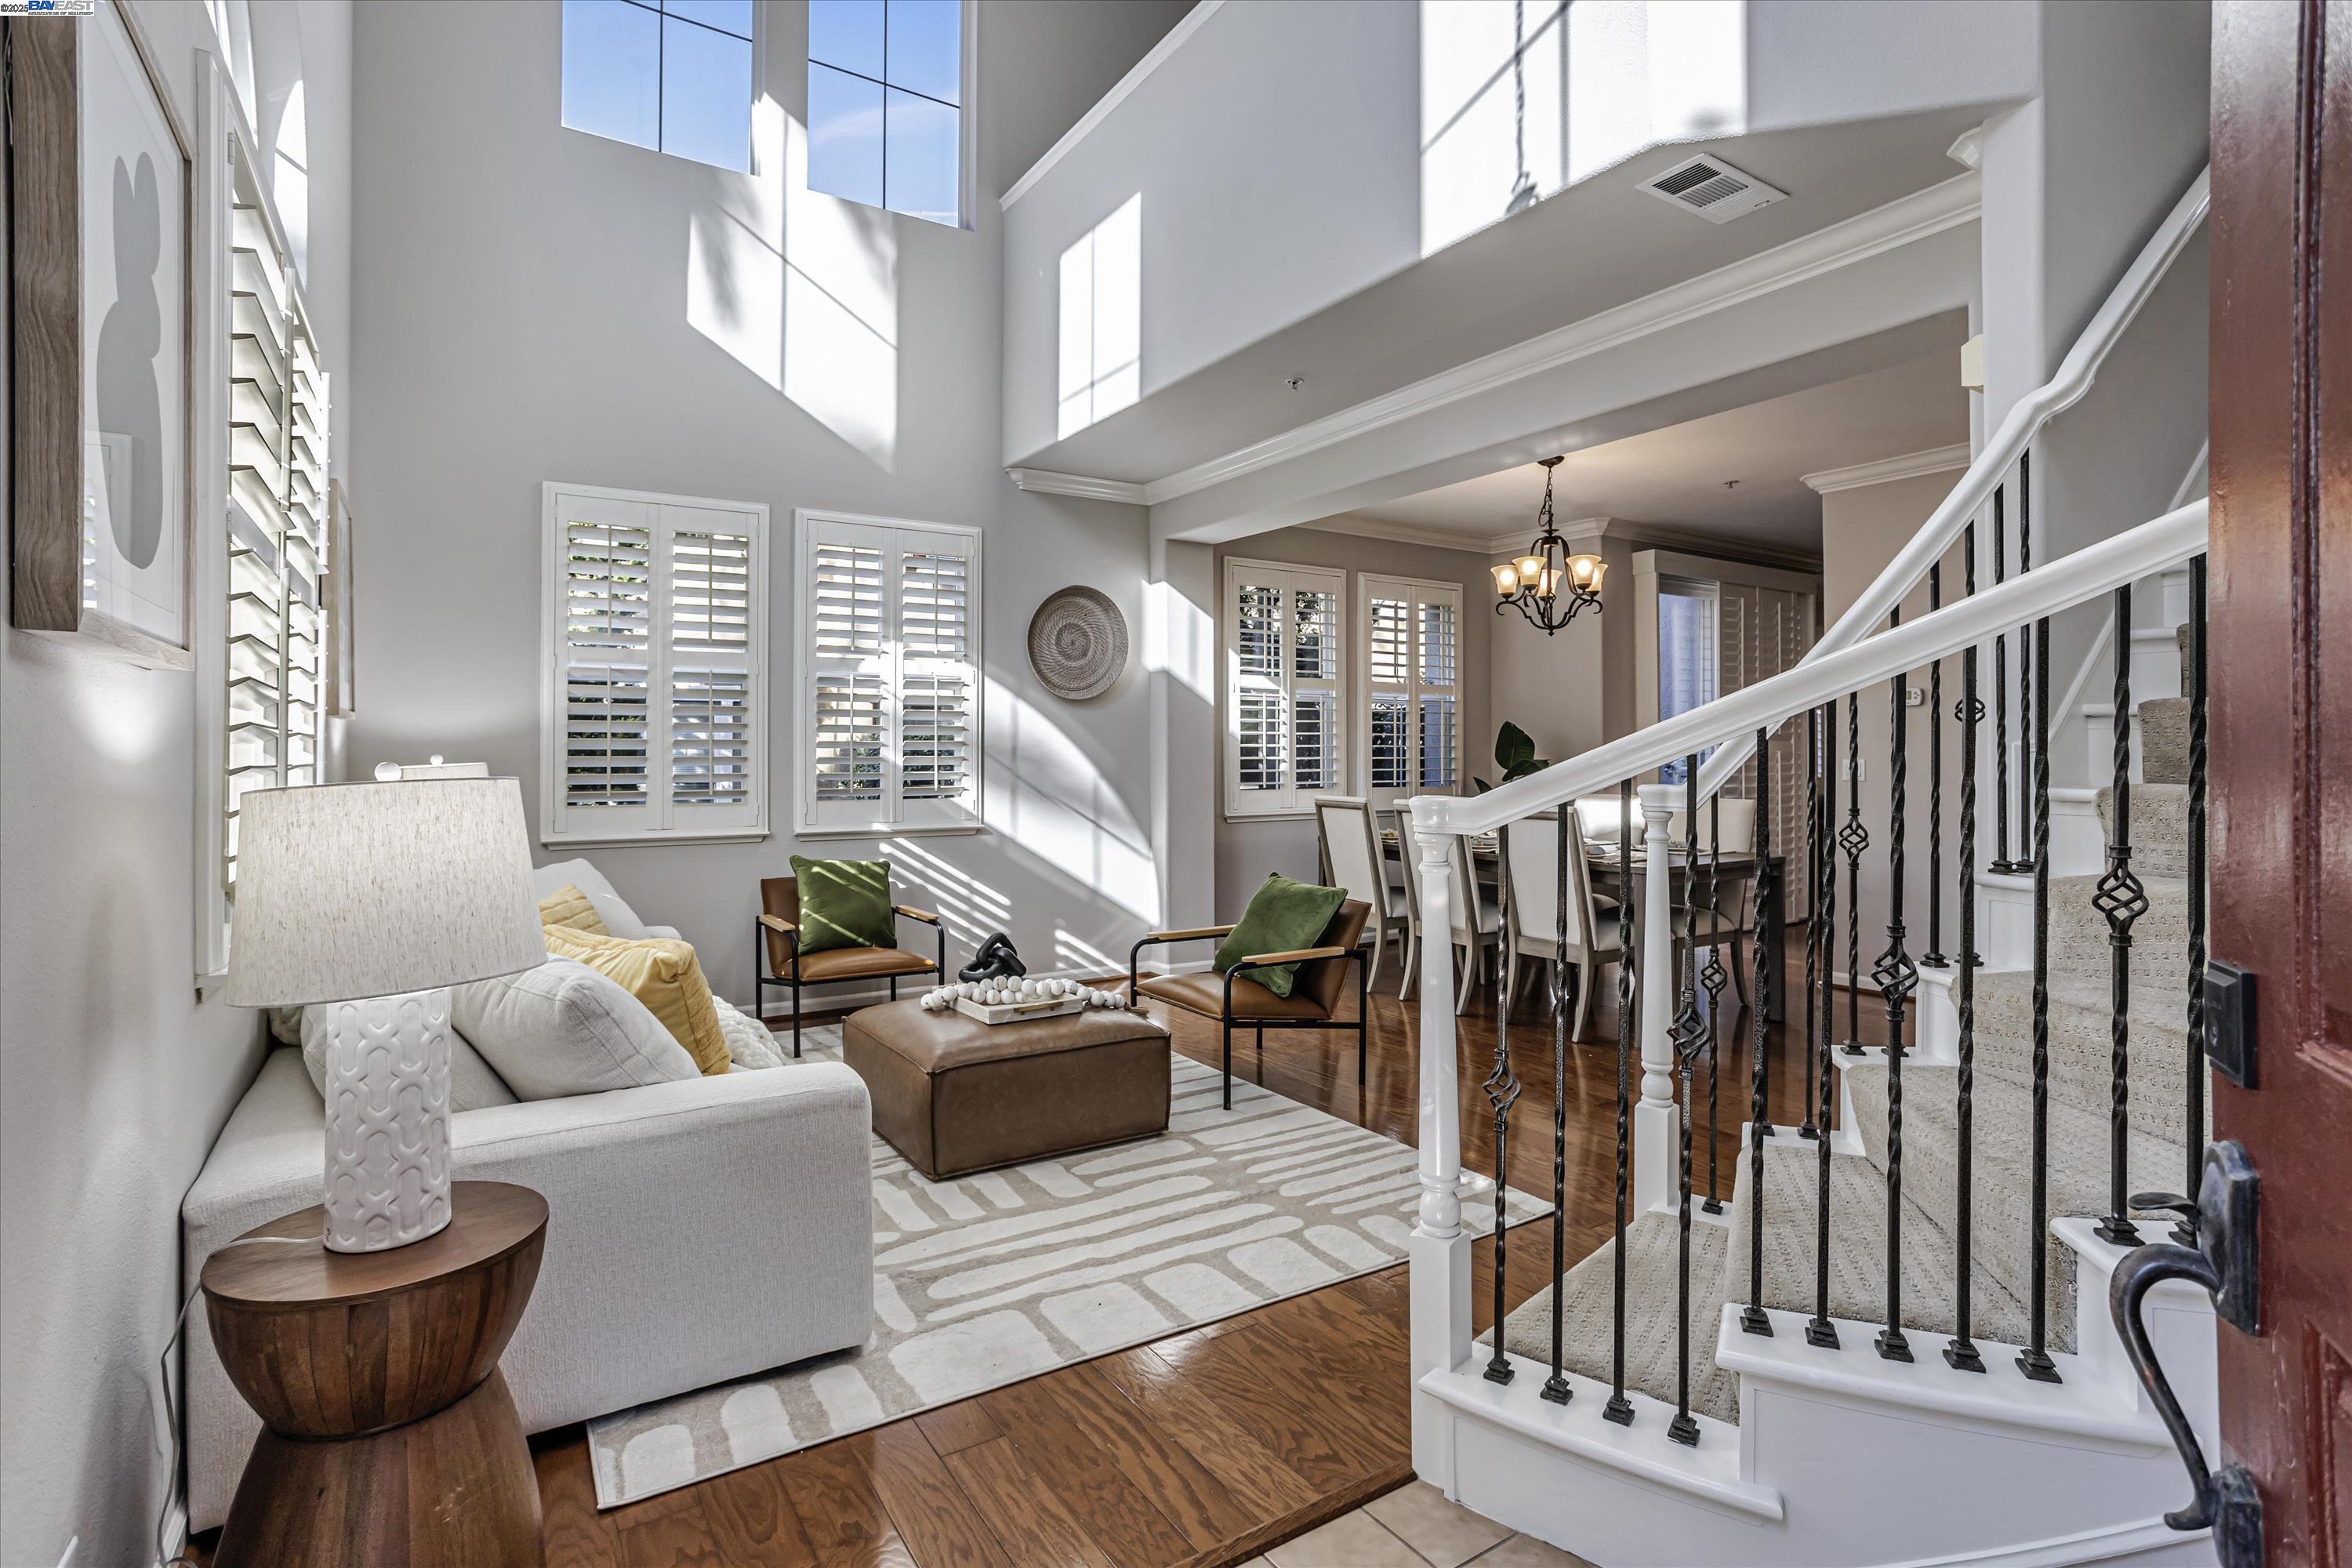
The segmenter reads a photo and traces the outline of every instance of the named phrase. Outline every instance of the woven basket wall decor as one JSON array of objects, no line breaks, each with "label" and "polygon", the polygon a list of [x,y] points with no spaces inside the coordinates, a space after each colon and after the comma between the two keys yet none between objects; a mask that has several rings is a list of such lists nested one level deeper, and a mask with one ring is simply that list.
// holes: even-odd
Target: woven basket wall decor
[{"label": "woven basket wall decor", "polygon": [[1047,691],[1066,700],[1083,700],[1100,695],[1117,682],[1129,656],[1129,631],[1118,607],[1104,595],[1091,587],[1071,586],[1048,596],[1034,616],[1028,630],[1027,647],[1032,668]]}]

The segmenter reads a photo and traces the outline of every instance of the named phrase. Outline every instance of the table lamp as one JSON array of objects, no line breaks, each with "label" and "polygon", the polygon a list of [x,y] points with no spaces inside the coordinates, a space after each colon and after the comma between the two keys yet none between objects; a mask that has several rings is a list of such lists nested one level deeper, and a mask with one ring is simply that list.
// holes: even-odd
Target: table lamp
[{"label": "table lamp", "polygon": [[239,799],[237,876],[226,1002],[249,1008],[331,1003],[352,1010],[333,1031],[324,1075],[326,1248],[366,1253],[407,1245],[435,1235],[450,1221],[448,986],[533,967],[546,961],[520,790],[515,778],[462,777],[328,784],[250,792]]}]

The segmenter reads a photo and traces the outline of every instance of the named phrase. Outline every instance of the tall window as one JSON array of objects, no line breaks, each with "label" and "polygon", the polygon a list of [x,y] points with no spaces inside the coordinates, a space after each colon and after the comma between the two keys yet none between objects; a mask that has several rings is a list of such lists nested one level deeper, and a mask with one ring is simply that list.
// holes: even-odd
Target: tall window
[{"label": "tall window", "polygon": [[953,226],[962,223],[963,0],[811,0],[809,8],[808,179],[810,189]]},{"label": "tall window", "polygon": [[549,570],[544,589],[548,662],[543,689],[541,841],[549,844],[752,837],[767,833],[763,741],[767,510],[763,504],[719,502],[551,483],[543,489]]},{"label": "tall window", "polygon": [[808,738],[799,765],[798,831],[859,835],[973,827],[982,821],[981,534],[974,527],[801,512],[799,516],[799,621],[803,653],[796,733]]},{"label": "tall window", "polygon": [[328,500],[328,388],[288,254],[241,139],[231,138],[230,280],[225,789],[223,793],[222,886],[234,904],[239,805],[246,791],[318,783],[322,752],[324,603]]},{"label": "tall window", "polygon": [[1226,563],[1224,633],[1227,813],[1235,816],[1310,812],[1313,795],[1339,789],[1344,732],[1340,699],[1344,572],[1231,559]]},{"label": "tall window", "polygon": [[753,92],[753,0],[562,0],[562,123],[570,128],[731,170],[751,171],[751,113]]},{"label": "tall window", "polygon": [[[1717,586],[1711,583],[1668,578],[1661,580],[1658,603],[1659,717],[1666,720],[1713,700],[1718,696]],[[1676,784],[1685,782],[1685,763],[1679,758],[1661,768],[1661,782]]]},{"label": "tall window", "polygon": [[1361,761],[1367,792],[1382,806],[1416,793],[1452,793],[1459,779],[1461,683],[1459,634],[1461,588],[1456,584],[1366,575],[1359,579],[1360,622],[1364,628],[1362,647],[1364,743]]}]

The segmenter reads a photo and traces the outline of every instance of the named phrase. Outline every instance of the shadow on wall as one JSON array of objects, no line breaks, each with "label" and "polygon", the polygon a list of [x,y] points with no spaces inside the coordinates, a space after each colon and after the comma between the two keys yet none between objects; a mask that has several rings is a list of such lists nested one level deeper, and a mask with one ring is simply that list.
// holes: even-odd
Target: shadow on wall
[{"label": "shadow on wall", "polygon": [[698,331],[882,470],[893,472],[898,428],[898,245],[887,213],[807,189],[807,129],[772,99],[762,96],[753,107],[753,174],[707,172],[708,205],[689,218],[686,318]]}]

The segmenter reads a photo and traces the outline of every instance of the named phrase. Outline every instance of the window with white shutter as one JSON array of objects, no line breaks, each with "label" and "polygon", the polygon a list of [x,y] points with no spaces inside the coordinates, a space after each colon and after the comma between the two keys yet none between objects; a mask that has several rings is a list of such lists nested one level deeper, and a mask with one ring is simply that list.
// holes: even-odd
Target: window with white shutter
[{"label": "window with white shutter", "polygon": [[1223,618],[1227,815],[1234,816],[1302,814],[1311,810],[1314,795],[1339,791],[1347,752],[1342,679],[1344,572],[1228,558],[1226,565]]},{"label": "window with white shutter", "polygon": [[761,503],[733,503],[551,483],[543,489],[549,561],[545,604],[550,661],[543,705],[541,840],[548,844],[751,837],[767,833],[763,740],[767,508]]},{"label": "window with white shutter", "polygon": [[979,530],[971,527],[800,511],[799,590],[804,641],[798,731],[810,739],[800,768],[796,830],[803,834],[861,835],[971,828],[981,823],[982,721]]},{"label": "window with white shutter", "polygon": [[1359,756],[1366,790],[1376,805],[1384,808],[1416,794],[1452,793],[1457,788],[1461,769],[1461,587],[1456,584],[1365,574],[1359,577],[1360,620],[1364,628],[1360,657],[1364,708],[1364,736]]}]

